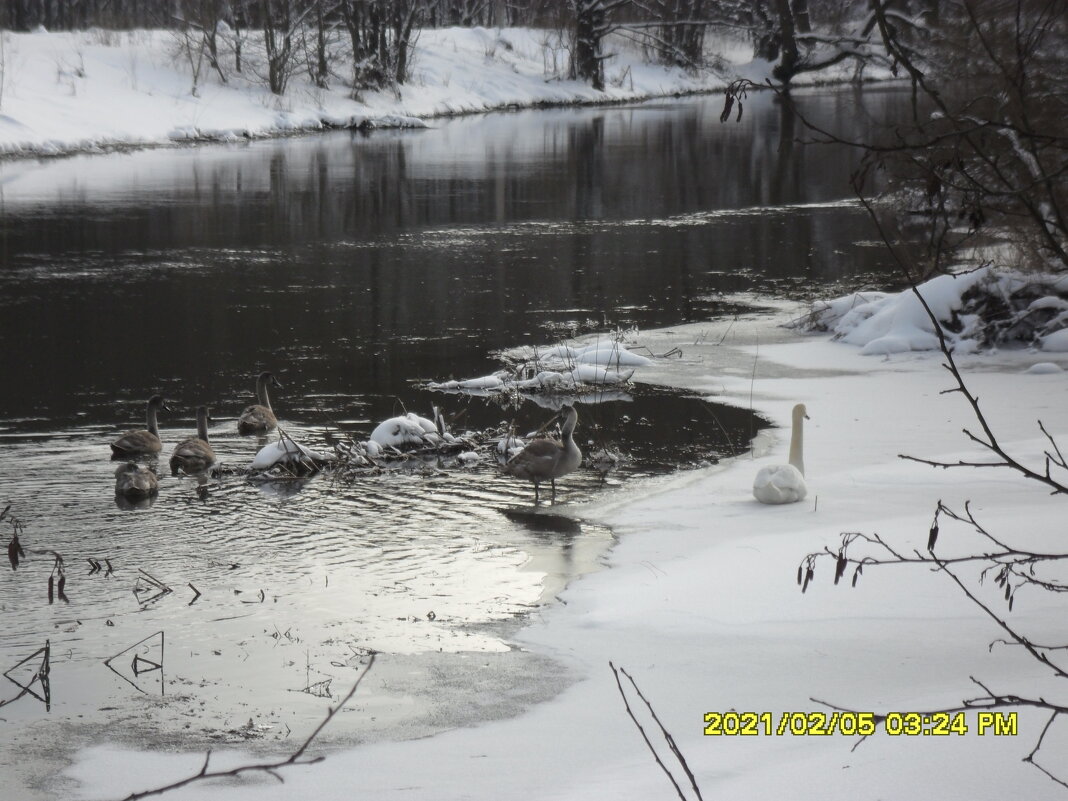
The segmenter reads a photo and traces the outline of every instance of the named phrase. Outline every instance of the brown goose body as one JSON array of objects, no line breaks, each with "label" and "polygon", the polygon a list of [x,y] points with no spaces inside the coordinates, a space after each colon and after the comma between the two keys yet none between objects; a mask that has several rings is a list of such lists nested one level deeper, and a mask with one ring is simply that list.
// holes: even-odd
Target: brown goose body
[{"label": "brown goose body", "polygon": [[503,472],[508,475],[531,481],[535,489],[535,501],[539,501],[539,486],[542,481],[551,482],[553,499],[555,496],[555,478],[564,476],[578,468],[582,460],[582,454],[573,437],[578,417],[575,407],[568,407],[565,414],[565,420],[562,427],[562,437],[561,441],[545,438],[534,440],[505,464]]},{"label": "brown goose body", "polygon": [[115,475],[116,479],[115,494],[130,498],[143,498],[155,495],[158,491],[158,479],[155,473],[148,468],[131,461],[117,468]]},{"label": "brown goose body", "polygon": [[113,458],[124,458],[143,455],[153,455],[159,453],[162,447],[158,430],[157,413],[160,409],[169,410],[161,395],[153,395],[147,403],[147,417],[146,430],[134,430],[126,433],[110,445],[112,450]]},{"label": "brown goose body", "polygon": [[271,407],[268,392],[268,386],[281,388],[282,384],[270,372],[266,371],[257,376],[256,391],[258,403],[245,407],[238,420],[238,431],[243,434],[268,432],[277,428],[277,419]]},{"label": "brown goose body", "polygon": [[200,405],[197,409],[197,437],[188,439],[177,445],[170,459],[170,467],[172,475],[178,475],[179,470],[187,474],[201,473],[211,467],[216,461],[216,457],[208,439],[207,429],[209,417],[208,408]]}]

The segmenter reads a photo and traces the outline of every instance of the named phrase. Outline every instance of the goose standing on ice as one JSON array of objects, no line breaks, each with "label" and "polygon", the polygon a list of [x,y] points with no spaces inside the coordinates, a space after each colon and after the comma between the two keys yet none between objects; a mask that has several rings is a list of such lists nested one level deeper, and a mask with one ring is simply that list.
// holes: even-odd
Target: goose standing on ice
[{"label": "goose standing on ice", "polygon": [[136,456],[159,454],[162,446],[158,431],[157,412],[161,410],[170,411],[161,395],[154,395],[147,401],[147,430],[134,430],[126,433],[110,445],[113,458],[126,458]]},{"label": "goose standing on ice", "polygon": [[573,437],[578,418],[577,412],[573,406],[564,408],[564,421],[561,429],[562,441],[546,438],[535,439],[507,462],[502,469],[505,474],[533,482],[535,490],[535,503],[539,501],[539,484],[548,479],[552,487],[552,497],[555,501],[555,478],[564,476],[578,468],[582,460],[582,454]]},{"label": "goose standing on ice", "polygon": [[216,457],[208,439],[209,409],[203,405],[198,407],[196,411],[197,427],[197,436],[186,440],[177,445],[170,459],[171,474],[176,476],[180,470],[187,474],[192,474],[204,472],[215,463]]},{"label": "goose standing on ice", "polygon": [[282,384],[268,371],[264,371],[258,376],[256,384],[256,392],[258,403],[245,408],[238,420],[238,431],[243,434],[256,433],[263,433],[277,428],[277,419],[271,407],[267,388],[282,388]]},{"label": "goose standing on ice", "polygon": [[805,498],[807,491],[804,475],[803,450],[803,421],[808,418],[805,404],[797,404],[793,409],[792,431],[790,449],[789,463],[765,466],[758,472],[753,485],[753,495],[759,502],[767,504],[780,504],[798,502]]}]

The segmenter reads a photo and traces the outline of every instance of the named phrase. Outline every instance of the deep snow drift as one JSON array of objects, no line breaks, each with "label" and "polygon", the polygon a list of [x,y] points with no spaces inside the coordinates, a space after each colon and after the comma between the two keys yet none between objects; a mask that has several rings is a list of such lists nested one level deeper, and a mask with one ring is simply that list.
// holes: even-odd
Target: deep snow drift
[{"label": "deep snow drift", "polygon": [[[827,563],[803,596],[794,579],[804,555],[838,543],[842,531],[877,533],[901,548],[923,550],[936,501],[960,508],[967,499],[983,522],[1004,538],[1036,548],[1063,549],[1064,499],[1003,470],[940,470],[898,458],[900,453],[949,461],[982,456],[960,431],[976,423],[960,393],[940,394],[952,384],[937,352],[863,356],[856,345],[788,332],[777,325],[803,312],[792,308],[716,324],[696,324],[643,335],[643,343],[658,351],[680,346],[684,358],[648,367],[642,378],[763,410],[782,426],[774,436],[758,439],[755,457],[655,482],[571,512],[611,523],[621,540],[608,557],[612,569],[584,577],[538,614],[517,644],[563,662],[579,679],[559,696],[518,717],[408,742],[373,744],[330,755],[321,765],[285,771],[285,784],[261,781],[195,786],[166,796],[175,799],[461,799],[578,799],[675,797],[623,709],[608,660],[633,674],[685,755],[706,798],[1059,798],[1063,790],[1021,759],[1031,752],[1048,714],[1020,708],[1016,735],[979,734],[974,713],[967,734],[946,736],[876,735],[859,744],[849,736],[704,736],[704,713],[729,711],[780,714],[824,709],[815,698],[865,712],[918,711],[952,707],[983,693],[970,676],[996,692],[1033,694],[1064,700],[1065,687],[1020,648],[996,643],[1004,633],[944,575],[910,565],[868,569],[856,587],[834,586]],[[961,365],[1004,445],[1027,460],[1040,461],[1044,442],[1036,419],[1064,443],[1068,436],[1068,383],[1061,372],[1029,371],[1033,363],[1068,365],[1065,355],[1025,350],[962,356]],[[66,776],[82,798],[119,797],[199,770],[203,754],[141,754],[103,744],[84,752]],[[752,499],[751,482],[761,465],[784,460],[790,410],[797,401],[808,407],[804,458],[810,494],[802,503],[766,507]],[[974,569],[959,570],[992,607],[1040,643],[1068,643],[1068,630],[1060,598],[1032,590],[1021,591],[1010,614],[997,587],[978,587]],[[1058,722],[1035,759],[1057,770],[1068,736]],[[943,525],[944,553],[974,548],[974,539],[961,527]],[[373,670],[351,706],[355,715],[377,694]],[[227,753],[217,764],[236,764],[243,756]]]}]

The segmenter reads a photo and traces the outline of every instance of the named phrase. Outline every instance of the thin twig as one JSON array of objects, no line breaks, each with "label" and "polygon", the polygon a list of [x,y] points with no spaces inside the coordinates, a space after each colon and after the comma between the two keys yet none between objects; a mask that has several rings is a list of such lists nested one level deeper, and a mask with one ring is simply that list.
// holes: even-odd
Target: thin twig
[{"label": "thin twig", "polygon": [[281,782],[285,780],[276,771],[281,768],[297,765],[308,765],[320,762],[326,757],[320,756],[304,759],[304,754],[322,731],[355,694],[360,684],[374,664],[376,653],[372,651],[367,664],[362,674],[358,677],[349,691],[335,707],[329,709],[327,714],[296,751],[286,758],[281,760],[240,766],[229,770],[208,771],[212,750],[206,752],[204,762],[199,771],[195,774],[167,785],[148,790],[131,793],[121,801],[131,801],[161,794],[204,780],[225,777],[232,777],[251,772],[262,772],[273,776]]}]

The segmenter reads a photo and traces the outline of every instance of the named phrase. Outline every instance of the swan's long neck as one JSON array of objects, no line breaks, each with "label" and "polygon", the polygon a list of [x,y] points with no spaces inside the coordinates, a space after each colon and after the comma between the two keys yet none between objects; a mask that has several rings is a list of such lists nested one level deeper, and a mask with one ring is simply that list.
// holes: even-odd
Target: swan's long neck
[{"label": "swan's long neck", "polygon": [[156,406],[150,403],[147,408],[147,430],[152,434],[158,437],[159,435],[158,429],[157,412]]},{"label": "swan's long neck", "polygon": [[206,442],[208,441],[208,410],[200,407],[197,411],[197,430],[198,438]]},{"label": "swan's long neck", "polygon": [[577,414],[573,411],[568,414],[561,430],[563,443],[567,446],[573,441],[573,433],[577,424]]},{"label": "swan's long neck", "polygon": [[257,387],[256,391],[259,404],[269,409],[272,409],[268,395],[266,377],[260,376],[257,380]]},{"label": "swan's long neck", "polygon": [[793,420],[790,450],[789,463],[793,466],[804,476],[803,447],[803,414],[795,414]]}]

